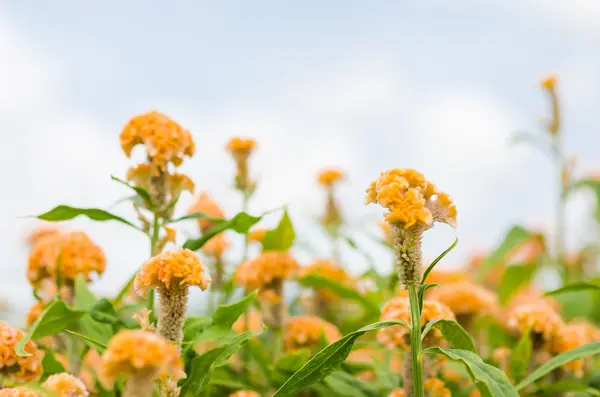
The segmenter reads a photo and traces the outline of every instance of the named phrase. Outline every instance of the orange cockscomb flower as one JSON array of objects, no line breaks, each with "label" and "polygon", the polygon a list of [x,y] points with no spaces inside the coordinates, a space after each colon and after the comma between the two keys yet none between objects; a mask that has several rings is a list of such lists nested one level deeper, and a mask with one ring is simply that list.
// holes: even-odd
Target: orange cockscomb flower
[{"label": "orange cockscomb flower", "polygon": [[237,391],[229,395],[229,397],[261,397],[260,394],[254,391],[250,390],[239,390],[241,391]]},{"label": "orange cockscomb flower", "polygon": [[23,338],[24,334],[22,331],[13,327],[6,322],[0,321],[0,378],[11,379],[20,383],[24,383],[36,381],[42,376],[43,370],[42,364],[43,352],[39,350],[36,344],[32,341],[28,341],[25,345],[24,350],[28,355],[23,357],[19,357],[14,350],[16,344]]},{"label": "orange cockscomb flower", "polygon": [[550,306],[542,301],[539,301],[534,303],[526,305],[518,306],[508,313],[507,321],[509,328],[522,334],[531,329],[533,336],[538,336],[545,342],[550,341],[563,327],[563,322],[559,314]]},{"label": "orange cockscomb flower", "polygon": [[119,376],[123,375],[129,378],[125,388],[125,396],[133,396],[152,395],[152,380],[157,377],[163,378],[168,376],[175,381],[186,377],[183,367],[183,363],[176,346],[161,336],[150,332],[138,330],[124,330],[115,335],[109,342],[107,348],[102,357],[102,370],[104,378],[111,385]]},{"label": "orange cockscomb flower", "polygon": [[60,275],[63,279],[73,281],[79,273],[89,280],[92,273],[100,275],[105,271],[106,258],[102,249],[92,241],[85,232],[73,232],[57,233],[40,240],[33,248],[29,257],[27,275],[31,284],[35,285],[46,278],[56,279],[60,267]]},{"label": "orange cockscomb flower", "polygon": [[86,397],[90,395],[83,382],[79,378],[67,373],[60,373],[49,376],[48,378],[42,385],[43,388],[57,397]]},{"label": "orange cockscomb flower", "polygon": [[432,378],[424,381],[424,389],[428,396],[433,397],[451,397],[451,393],[449,389],[445,387],[445,383],[441,380],[436,378]]},{"label": "orange cockscomb flower", "polygon": [[543,79],[540,84],[543,90],[547,92],[550,98],[551,106],[551,118],[546,123],[546,127],[548,131],[551,135],[558,135],[560,130],[561,122],[561,118],[558,95],[556,88],[557,88],[558,78],[554,74]]},{"label": "orange cockscomb flower", "polygon": [[212,256],[217,257],[221,256],[225,250],[229,247],[230,243],[224,233],[221,233],[216,235],[210,239],[202,246],[201,251],[205,254]]},{"label": "orange cockscomb flower", "polygon": [[[564,326],[555,334],[550,343],[550,349],[553,353],[560,354],[579,347],[587,343],[594,341],[593,336],[586,324],[574,322]],[[569,361],[560,368],[572,373],[578,377],[582,377],[584,373],[585,363],[586,363],[584,359]]]},{"label": "orange cockscomb flower", "polygon": [[324,337],[327,342],[331,343],[341,338],[341,335],[336,326],[318,317],[312,316],[297,316],[289,319],[286,324],[284,335],[284,344],[286,351],[293,351],[304,348],[316,347],[320,345]]},{"label": "orange cockscomb flower", "polygon": [[327,186],[331,186],[337,182],[344,179],[344,174],[342,170],[338,168],[328,168],[319,172],[317,180],[320,185]]},{"label": "orange cockscomb flower", "polygon": [[415,226],[430,227],[434,221],[443,222],[455,226],[457,211],[452,199],[446,194],[441,192],[420,173],[411,169],[392,169],[382,173],[376,181],[372,182],[366,193],[365,203],[378,203],[389,211],[385,219],[392,224],[407,229]]},{"label": "orange cockscomb flower", "polygon": [[243,191],[251,191],[254,189],[255,183],[249,180],[248,159],[256,147],[256,140],[249,138],[234,137],[227,143],[226,148],[232,155],[236,164],[236,169],[235,185],[236,189]]},{"label": "orange cockscomb flower", "polygon": [[[260,331],[263,327],[262,317],[260,312],[255,309],[250,309],[247,313],[241,316],[233,323],[232,328],[236,333],[242,333],[246,331],[250,331],[255,332]],[[246,321],[246,316],[248,317]]]},{"label": "orange cockscomb flower", "polygon": [[19,387],[17,388],[6,388],[0,389],[0,397],[45,397],[40,393],[36,391],[25,388]]},{"label": "orange cockscomb flower", "polygon": [[235,155],[249,155],[256,147],[256,142],[253,138],[234,137],[229,140],[226,146],[226,150]]},{"label": "orange cockscomb flower", "polygon": [[407,396],[405,391],[403,389],[397,388],[395,389],[393,389],[388,396],[389,397],[405,397]]},{"label": "orange cockscomb flower", "polygon": [[44,238],[61,232],[61,229],[55,225],[49,224],[44,224],[39,226],[30,233],[28,235],[26,238],[26,243],[32,246],[39,241]]},{"label": "orange cockscomb flower", "polygon": [[[188,209],[188,214],[195,213],[201,213],[211,218],[224,218],[225,216],[223,209],[219,205],[209,194],[205,193],[200,193],[192,205]],[[198,220],[198,224],[201,231],[206,231],[214,226],[214,224],[211,220],[199,218]]]},{"label": "orange cockscomb flower", "polygon": [[298,262],[287,252],[282,252],[272,251],[270,252],[264,252],[260,255],[241,264],[238,268],[234,276],[234,282],[248,290],[252,290],[267,287],[274,279],[289,279],[294,275],[299,268]]},{"label": "orange cockscomb flower", "polygon": [[192,156],[195,151],[195,145],[189,131],[184,129],[176,122],[167,116],[156,111],[152,111],[132,118],[123,129],[120,136],[120,140],[121,146],[127,157],[130,157],[133,147],[139,144],[145,145],[149,162],[164,171],[169,163],[179,166],[182,162],[184,156]]},{"label": "orange cockscomb flower", "polygon": [[[391,349],[399,347],[407,351],[409,345],[408,340],[409,334],[409,330],[400,324],[378,330],[378,341]],[[381,311],[381,320],[402,320],[410,324],[410,302],[408,297],[395,297],[385,303]],[[451,309],[439,302],[432,300],[424,300],[421,319],[422,327],[428,322],[443,319],[455,320],[455,316]],[[441,332],[434,328],[426,337],[439,341],[443,339]]]},{"label": "orange cockscomb flower", "polygon": [[[300,277],[304,277],[310,275],[316,275],[336,282],[349,287],[354,287],[355,285],[354,280],[347,274],[345,270],[330,260],[317,259],[307,266],[303,267],[300,271]],[[325,289],[317,289],[316,291],[320,299],[327,301],[339,299],[339,295],[332,291]]]},{"label": "orange cockscomb flower", "polygon": [[247,235],[248,241],[253,241],[261,243],[263,242],[265,238],[267,233],[269,230],[265,228],[258,228],[251,230]]},{"label": "orange cockscomb flower", "polygon": [[434,269],[429,273],[425,283],[430,284],[439,284],[443,286],[445,284],[461,282],[469,279],[469,276],[467,272],[456,270],[442,270]]},{"label": "orange cockscomb flower", "polygon": [[470,281],[465,280],[454,283],[444,284],[437,288],[431,290],[428,296],[431,300],[436,300],[448,306],[457,317],[466,316],[492,314],[498,309],[498,299],[495,293]]}]

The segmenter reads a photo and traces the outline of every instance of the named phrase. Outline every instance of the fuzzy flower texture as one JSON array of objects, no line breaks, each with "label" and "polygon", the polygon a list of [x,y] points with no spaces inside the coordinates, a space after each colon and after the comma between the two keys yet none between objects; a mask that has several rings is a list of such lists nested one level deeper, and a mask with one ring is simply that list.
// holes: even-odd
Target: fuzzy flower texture
[{"label": "fuzzy flower texture", "polygon": [[426,228],[431,227],[434,221],[443,222],[455,227],[456,223],[457,210],[450,196],[438,190],[432,183],[428,182],[422,174],[412,169],[392,169],[382,173],[376,181],[372,182],[366,191],[367,195],[365,200],[365,204],[378,203],[390,211],[385,217],[391,224],[400,226],[405,229],[418,226]]},{"label": "fuzzy flower texture", "polygon": [[24,349],[28,356],[18,357],[14,350],[15,346],[24,335],[22,331],[15,328],[5,322],[0,321],[0,378],[11,379],[20,383],[36,381],[42,376],[43,369],[42,364],[43,352],[39,350],[36,344],[32,341],[28,341],[25,345]]}]

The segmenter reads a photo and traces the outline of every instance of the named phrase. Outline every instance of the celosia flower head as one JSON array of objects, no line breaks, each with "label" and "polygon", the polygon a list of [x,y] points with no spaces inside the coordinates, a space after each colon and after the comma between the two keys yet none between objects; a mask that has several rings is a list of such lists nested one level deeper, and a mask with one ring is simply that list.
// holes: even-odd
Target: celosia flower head
[{"label": "celosia flower head", "polygon": [[423,175],[413,169],[392,169],[382,173],[376,181],[372,182],[366,193],[365,204],[378,203],[389,210],[385,217],[388,222],[406,229],[416,226],[428,228],[435,221],[446,223],[454,227],[456,222],[456,208],[451,198],[445,193],[441,192],[431,183],[426,180]]},{"label": "celosia flower head", "polygon": [[289,253],[285,252],[269,251],[271,252],[264,252],[260,255],[241,264],[238,268],[234,276],[235,283],[243,287],[247,290],[252,290],[262,288],[269,285],[275,279],[289,279],[294,275],[299,267],[298,262]]},{"label": "celosia flower head", "polygon": [[429,295],[430,299],[436,300],[444,304],[450,308],[455,315],[474,315],[491,314],[498,308],[498,300],[496,294],[489,290],[470,281],[465,280],[454,283],[443,284],[439,287],[432,290]]},{"label": "celosia flower head", "polygon": [[[233,323],[232,328],[236,333],[242,333],[248,331],[256,332],[261,330],[263,327],[262,317],[259,311],[255,309],[250,309],[248,312],[240,317]],[[246,315],[248,317],[246,320]],[[245,326],[248,325],[248,328]]]},{"label": "celosia flower head", "polygon": [[248,241],[255,241],[261,243],[263,242],[266,236],[266,234],[269,230],[265,228],[256,228],[248,233],[247,236]]},{"label": "celosia flower head", "polygon": [[[410,324],[410,302],[408,297],[395,297],[385,303],[381,311],[381,320],[402,320]],[[397,348],[408,349],[407,338],[409,334],[409,330],[400,324],[378,330],[378,340],[389,348]],[[455,320],[454,313],[448,307],[441,303],[433,300],[424,300],[421,319],[421,326],[424,326],[428,322],[442,319]],[[436,329],[432,329],[428,336],[432,335],[437,340],[442,340],[441,332]]]},{"label": "celosia flower head", "polygon": [[38,227],[29,234],[26,238],[26,242],[31,246],[32,246],[39,241],[44,238],[61,232],[61,229],[54,225],[50,224],[45,224]]},{"label": "celosia flower head", "polygon": [[343,171],[337,168],[328,168],[321,171],[318,175],[317,180],[319,184],[324,186],[329,187],[333,186],[336,182],[343,180],[344,175]]},{"label": "celosia flower head", "polygon": [[284,346],[287,351],[293,351],[304,348],[309,348],[319,346],[324,337],[327,342],[331,343],[341,338],[341,335],[336,326],[316,316],[297,316],[289,319],[286,325],[284,335]]},{"label": "celosia flower head", "polygon": [[558,82],[558,78],[553,75],[543,79],[541,82],[541,88],[547,92],[550,98],[551,104],[551,119],[547,121],[546,125],[548,132],[552,135],[558,135],[560,128],[560,110],[558,102],[558,96],[556,88]]},{"label": "celosia flower head", "polygon": [[406,393],[403,389],[399,388],[395,388],[397,389],[393,389],[388,396],[389,397],[406,397]]},{"label": "celosia flower head", "polygon": [[59,397],[87,397],[89,394],[83,382],[79,378],[67,373],[59,373],[50,376],[42,385],[41,387]]},{"label": "celosia flower head", "polygon": [[154,165],[165,171],[169,162],[178,167],[182,162],[184,156],[192,156],[195,150],[195,146],[190,132],[181,127],[179,124],[167,116],[156,111],[152,111],[132,118],[127,124],[121,133],[120,138],[121,146],[127,157],[130,157],[133,147],[139,144],[145,145],[149,161]]},{"label": "celosia flower head", "polygon": [[201,251],[206,254],[216,257],[220,257],[230,244],[229,240],[227,238],[224,234],[225,233],[221,233],[216,235],[210,239],[202,246]]},{"label": "celosia flower head", "polygon": [[[461,282],[469,279],[469,275],[464,271],[452,270],[442,270],[434,269],[429,273],[425,283],[430,284],[439,284],[443,286],[445,284]],[[456,310],[454,314],[458,314]]]},{"label": "celosia flower head", "polygon": [[260,394],[254,391],[248,390],[239,390],[241,391],[237,391],[229,395],[229,397],[261,397]]},{"label": "celosia flower head", "polygon": [[[188,214],[195,213],[201,213],[211,218],[223,218],[225,215],[223,210],[213,198],[209,194],[205,193],[198,194],[198,196],[192,206],[187,210]],[[203,219],[199,218],[198,221],[199,228],[203,231],[205,231],[213,227],[213,222],[207,219]]]},{"label": "celosia flower head", "polygon": [[79,273],[89,280],[92,273],[101,274],[105,271],[106,258],[102,249],[92,241],[86,233],[74,231],[73,232],[57,233],[40,240],[34,246],[29,256],[27,276],[30,282],[34,285],[48,277],[55,279],[58,273],[58,266],[60,266],[60,274],[63,279],[74,280]]},{"label": "celosia flower head", "polygon": [[550,306],[542,301],[539,301],[534,303],[526,305],[522,305],[515,308],[508,314],[508,326],[512,329],[520,333],[525,333],[529,328],[534,335],[539,335],[543,341],[550,341],[563,327],[563,322],[559,314]]},{"label": "celosia flower head", "polygon": [[0,378],[13,379],[18,382],[23,383],[35,381],[41,377],[43,372],[42,362],[43,354],[33,341],[28,341],[25,345],[24,349],[28,356],[22,357],[17,356],[14,350],[15,346],[23,337],[25,333],[0,320]]},{"label": "celosia flower head", "polygon": [[39,393],[35,391],[24,388],[18,387],[20,388],[8,388],[0,389],[0,397],[44,397]]},{"label": "celosia flower head", "polygon": [[211,282],[210,275],[205,270],[199,257],[193,252],[187,249],[176,249],[165,251],[155,256],[144,263],[141,269],[136,276],[134,282],[134,288],[139,295],[145,296],[150,289],[154,288],[177,289],[186,288],[192,286],[198,286],[203,290],[207,289]]},{"label": "celosia flower head", "polygon": [[169,376],[175,380],[184,378],[183,364],[176,346],[158,334],[139,330],[124,330],[115,335],[109,342],[107,348],[102,357],[103,374],[107,382],[113,383],[118,376],[124,375],[129,377],[144,373],[156,376]]},{"label": "celosia flower head", "polygon": [[445,387],[445,385],[443,381],[439,379],[435,378],[431,378],[424,382],[424,389],[428,396],[433,397],[450,397],[451,393],[449,389]]},{"label": "celosia flower head", "polygon": [[236,137],[232,137],[229,141],[226,146],[226,150],[233,154],[235,158],[235,156],[249,156],[256,147],[256,142],[254,139],[250,138]]},{"label": "celosia flower head", "polygon": [[[563,326],[553,337],[550,344],[550,348],[553,353],[560,354],[579,347],[585,344],[593,341],[588,328],[580,323],[574,323]],[[562,366],[563,369],[572,373],[578,377],[582,377],[584,373],[585,362],[584,359],[579,359],[568,362]]]},{"label": "celosia flower head", "polygon": [[[300,273],[300,277],[304,277],[308,275],[316,275],[336,282],[346,286],[351,287],[355,284],[351,277],[347,274],[345,270],[330,260],[317,259],[308,266],[301,269]],[[321,298],[329,301],[339,299],[338,295],[332,291],[325,289],[318,289],[316,291]]]},{"label": "celosia flower head", "polygon": [[226,148],[232,155],[236,164],[235,188],[241,191],[251,191],[254,189],[255,183],[250,181],[248,167],[248,159],[256,147],[255,139],[247,138],[234,137],[227,144]]}]

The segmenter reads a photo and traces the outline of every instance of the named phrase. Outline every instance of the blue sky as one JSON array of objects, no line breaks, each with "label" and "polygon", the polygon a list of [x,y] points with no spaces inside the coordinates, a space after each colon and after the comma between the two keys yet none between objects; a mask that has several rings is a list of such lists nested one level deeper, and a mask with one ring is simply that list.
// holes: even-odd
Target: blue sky
[{"label": "blue sky", "polygon": [[[282,2],[272,1],[84,2],[4,1],[0,6],[0,132],[9,150],[0,159],[9,193],[0,196],[2,266],[8,270],[4,295],[11,299],[25,288],[24,270],[27,252],[21,240],[34,223],[17,217],[38,213],[60,203],[105,207],[125,193],[109,180],[111,174],[122,176],[134,162],[125,158],[118,145],[118,133],[129,117],[154,108],[167,113],[193,132],[198,154],[182,166],[202,190],[210,191],[233,214],[240,200],[229,188],[233,166],[222,146],[233,135],[254,136],[260,144],[252,165],[261,182],[253,207],[254,212],[290,203],[302,238],[310,240],[325,254],[328,248],[315,235],[305,215],[317,213],[323,198],[313,180],[318,169],[332,164],[346,169],[350,179],[340,190],[346,214],[356,223],[374,224],[380,211],[362,206],[364,188],[381,171],[393,167],[414,167],[455,197],[458,207],[460,244],[445,266],[459,266],[473,249],[488,249],[510,225],[519,222],[552,229],[555,183],[548,160],[531,149],[509,147],[508,140],[516,130],[539,130],[539,119],[546,114],[547,104],[537,82],[548,72],[559,73],[567,150],[579,154],[579,173],[598,169],[597,149],[599,142],[597,111],[600,100],[600,3],[593,0],[512,0],[481,2],[476,0]],[[115,225],[76,221],[73,227],[86,229],[107,251],[109,268],[97,288],[110,291],[145,258],[146,241]],[[579,193],[569,205],[573,246],[586,233],[590,197]],[[430,257],[445,248],[453,233],[442,227],[431,232],[425,244]],[[383,269],[390,263],[387,254],[364,240]],[[353,268],[362,268],[361,259],[347,254]],[[127,207],[119,207],[120,214],[130,215]]]}]

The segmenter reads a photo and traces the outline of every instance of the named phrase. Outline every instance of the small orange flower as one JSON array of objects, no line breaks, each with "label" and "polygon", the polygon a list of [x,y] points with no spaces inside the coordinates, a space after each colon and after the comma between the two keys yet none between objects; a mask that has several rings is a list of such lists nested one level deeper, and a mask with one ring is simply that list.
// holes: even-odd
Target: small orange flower
[{"label": "small orange flower", "polygon": [[242,263],[238,268],[234,276],[234,282],[248,290],[258,289],[266,286],[271,283],[274,279],[289,279],[294,275],[299,267],[298,263],[288,252],[280,252],[273,251],[269,252],[264,252],[259,256]]},{"label": "small orange flower", "polygon": [[286,325],[284,336],[284,344],[287,351],[293,351],[304,348],[310,348],[320,345],[323,336],[329,344],[341,338],[341,335],[336,326],[318,317],[312,316],[297,316],[289,319]]},{"label": "small orange flower", "polygon": [[264,241],[266,234],[269,230],[265,228],[258,228],[251,231],[247,234],[248,241],[254,241],[262,243]]},{"label": "small orange flower", "polygon": [[337,182],[343,179],[344,175],[343,171],[337,168],[328,168],[321,171],[318,175],[318,183],[324,186],[331,187]]},{"label": "small orange flower", "polygon": [[31,246],[32,246],[39,241],[44,238],[55,234],[61,232],[60,228],[54,225],[50,224],[43,224],[31,232],[26,238],[26,242]]},{"label": "small orange flower", "polygon": [[216,235],[210,239],[202,246],[201,251],[206,254],[217,257],[222,255],[223,253],[230,244],[229,240],[225,237],[224,232]]},{"label": "small orange flower", "polygon": [[[300,273],[300,277],[304,277],[308,275],[314,275],[326,278],[346,286],[353,287],[355,284],[351,277],[345,272],[345,270],[330,260],[317,259],[311,264],[301,269]],[[324,289],[317,289],[317,293],[321,299],[328,301],[336,300],[340,298],[335,292]]]},{"label": "small orange flower", "polygon": [[531,304],[519,306],[512,310],[508,315],[508,327],[520,333],[525,333],[530,327],[532,332],[541,336],[544,341],[550,341],[563,327],[563,322],[559,314],[551,307],[542,301],[539,301]]},{"label": "small orange flower", "polygon": [[42,388],[52,393],[58,397],[87,397],[89,394],[83,382],[79,378],[67,373],[61,373],[52,375],[42,384]]},{"label": "small orange flower", "polygon": [[[212,218],[224,218],[225,216],[223,209],[213,200],[211,196],[206,193],[201,193],[196,199],[195,203],[187,210],[188,214],[194,213],[198,212]],[[207,219],[198,218],[198,224],[201,231],[206,231],[214,226],[213,222]]]},{"label": "small orange flower", "polygon": [[187,249],[173,249],[175,250],[165,251],[146,261],[136,276],[134,282],[134,287],[137,293],[141,296],[145,296],[150,289],[159,287],[168,289],[175,288],[186,288],[190,286],[198,286],[203,290],[207,289],[211,282],[211,278],[204,268],[198,256],[193,252]]},{"label": "small orange flower", "polygon": [[[589,328],[581,324],[576,323],[563,326],[554,336],[550,344],[551,351],[558,354],[571,350],[593,341],[589,332]],[[582,359],[571,361],[562,366],[563,369],[572,373],[578,377],[582,377],[584,373],[585,361]]]},{"label": "small orange flower", "polygon": [[[233,330],[238,333],[242,333],[249,330],[250,331],[255,332],[259,331],[263,328],[262,317],[259,311],[251,308],[248,312],[237,319],[232,326]],[[248,316],[247,322],[248,324],[248,329],[246,329],[246,316]]]},{"label": "small orange flower", "polygon": [[443,286],[450,283],[455,283],[467,280],[469,279],[469,275],[465,272],[456,270],[454,271],[450,271],[434,269],[429,273],[425,283],[430,284],[439,284]]},{"label": "small orange flower", "polygon": [[6,322],[0,321],[0,377],[14,380],[21,383],[36,381],[42,376],[43,370],[42,364],[43,352],[39,350],[36,344],[32,341],[27,342],[24,349],[29,355],[24,357],[17,356],[14,350],[15,346],[24,335],[23,331],[14,328]]},{"label": "small orange flower", "polygon": [[444,284],[439,287],[432,290],[429,295],[430,299],[436,300],[444,304],[450,308],[455,315],[477,315],[490,314],[495,312],[498,306],[498,301],[497,297],[493,292],[470,281],[459,281],[459,282],[448,284]]},{"label": "small orange flower", "polygon": [[406,394],[404,390],[400,388],[395,388],[397,389],[392,390],[388,396],[389,397],[406,397]]},{"label": "small orange flower", "polygon": [[451,393],[449,389],[446,388],[444,382],[441,380],[436,378],[432,378],[424,381],[424,388],[426,393],[431,397],[450,397]]},{"label": "small orange flower", "polygon": [[419,225],[428,228],[435,221],[447,223],[454,227],[456,220],[456,208],[451,198],[445,193],[438,191],[436,187],[425,179],[423,175],[412,169],[393,169],[382,173],[376,181],[372,182],[366,193],[365,204],[378,203],[390,211],[385,217],[388,222],[402,227],[406,229]]},{"label": "small orange flower", "polygon": [[0,397],[45,397],[40,394],[40,393],[24,388],[19,388],[8,388],[0,389]]},{"label": "small orange flower", "polygon": [[[410,302],[408,297],[395,297],[385,303],[381,311],[381,320],[402,320],[406,322],[410,325]],[[378,341],[389,348],[397,348],[408,349],[407,338],[409,334],[409,330],[400,324],[378,330]],[[424,300],[421,319],[422,327],[428,322],[443,319],[455,320],[455,317],[452,311],[445,305],[439,302],[432,300]],[[443,340],[442,336],[439,330],[433,328],[427,336],[433,335],[436,340]]]},{"label": "small orange flower", "polygon": [[542,79],[540,83],[541,87],[548,90],[552,90],[555,89],[558,79],[556,75],[551,75]]},{"label": "small orange flower", "polygon": [[62,278],[68,280],[74,280],[78,274],[82,274],[88,281],[92,272],[100,275],[105,271],[106,258],[102,249],[97,245],[83,232],[67,232],[54,234],[43,239],[34,245],[29,257],[27,277],[34,286],[45,278],[57,278],[57,266],[60,265],[60,273]]},{"label": "small orange flower", "polygon": [[251,138],[235,137],[230,139],[226,146],[226,150],[230,152],[235,156],[236,154],[249,155],[256,147],[256,141]]},{"label": "small orange flower", "polygon": [[260,397],[260,394],[254,391],[248,390],[240,390],[229,395],[229,397]]},{"label": "small orange flower", "polygon": [[178,349],[171,343],[159,335],[141,330],[124,330],[115,335],[110,341],[102,357],[103,374],[109,383],[113,383],[119,375],[134,376],[141,373],[152,374],[152,377],[168,375],[175,380],[184,379],[183,363],[180,357]]},{"label": "small orange flower", "polygon": [[166,170],[167,164],[171,163],[178,167],[182,162],[184,156],[192,156],[195,150],[195,146],[190,132],[184,129],[176,122],[167,116],[156,111],[152,111],[132,118],[127,124],[120,135],[121,146],[127,157],[130,157],[133,147],[139,144],[145,145],[150,162],[161,169]]}]

